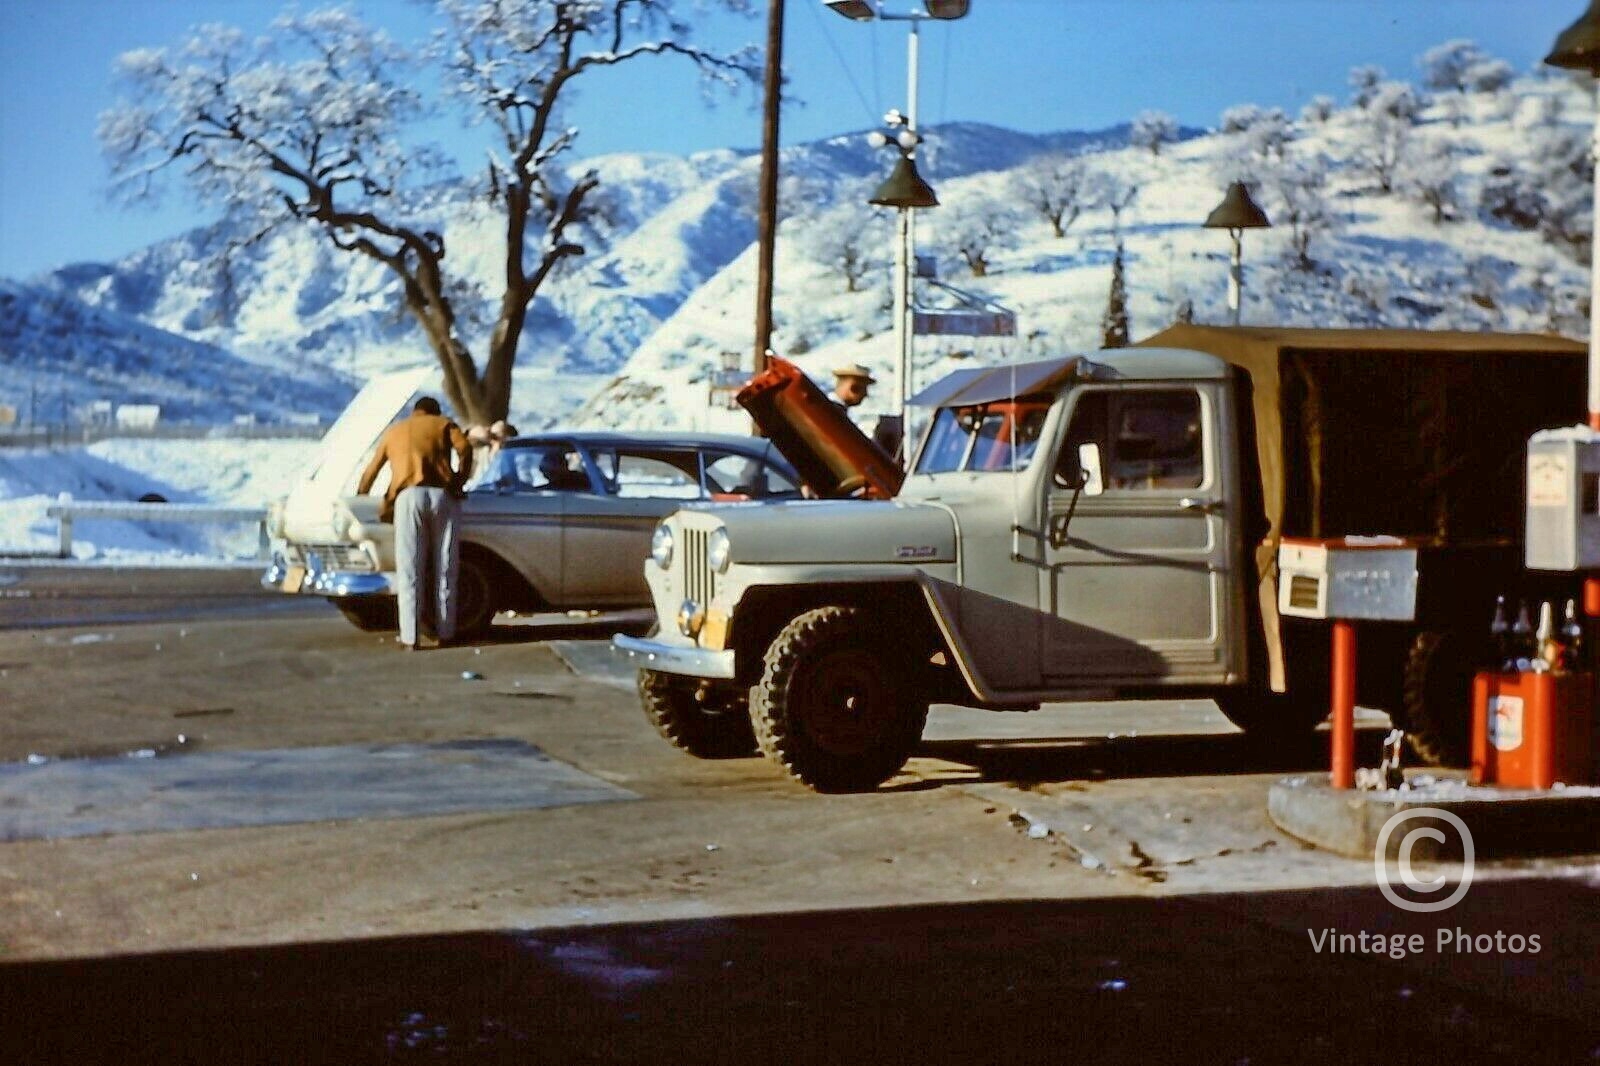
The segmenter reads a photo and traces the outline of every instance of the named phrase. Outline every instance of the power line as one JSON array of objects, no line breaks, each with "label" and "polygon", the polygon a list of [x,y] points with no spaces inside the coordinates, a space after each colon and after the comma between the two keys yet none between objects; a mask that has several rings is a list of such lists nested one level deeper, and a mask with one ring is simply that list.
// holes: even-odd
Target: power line
[{"label": "power line", "polygon": [[[869,125],[876,125],[879,117],[866,97],[836,41],[829,32],[827,25],[816,5],[809,3],[802,5],[810,11],[823,37],[838,60],[847,80],[851,86],[862,106]],[[874,84],[876,89],[876,45],[874,39],[874,61],[873,66]]]}]

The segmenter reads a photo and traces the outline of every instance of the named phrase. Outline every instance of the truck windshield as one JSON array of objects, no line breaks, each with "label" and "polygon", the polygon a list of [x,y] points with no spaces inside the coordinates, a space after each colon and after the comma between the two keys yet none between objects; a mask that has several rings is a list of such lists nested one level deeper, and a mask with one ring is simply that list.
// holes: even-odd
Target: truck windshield
[{"label": "truck windshield", "polygon": [[1048,398],[1024,398],[973,406],[945,408],[938,410],[916,468],[917,473],[938,473],[960,471],[998,472],[1025,469],[1032,461],[1050,404]]}]

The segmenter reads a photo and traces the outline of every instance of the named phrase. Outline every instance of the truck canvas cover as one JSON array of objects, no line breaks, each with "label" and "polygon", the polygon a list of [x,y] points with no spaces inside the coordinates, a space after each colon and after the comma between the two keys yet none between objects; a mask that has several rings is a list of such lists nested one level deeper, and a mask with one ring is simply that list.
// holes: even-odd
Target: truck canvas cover
[{"label": "truck canvas cover", "polygon": [[1220,327],[1177,324],[1140,342],[1139,346],[1193,349],[1209,353],[1244,371],[1251,389],[1261,506],[1266,525],[1256,548],[1256,564],[1276,688],[1281,662],[1276,623],[1276,558],[1280,538],[1386,534],[1408,537],[1435,547],[1519,543],[1522,533],[1525,442],[1535,430],[1584,420],[1586,346],[1549,335],[1381,330]]}]

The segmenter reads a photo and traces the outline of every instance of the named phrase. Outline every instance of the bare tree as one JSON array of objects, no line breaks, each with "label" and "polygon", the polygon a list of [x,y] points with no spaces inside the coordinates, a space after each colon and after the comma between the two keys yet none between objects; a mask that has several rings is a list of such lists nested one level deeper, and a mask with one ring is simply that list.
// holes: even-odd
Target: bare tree
[{"label": "bare tree", "polygon": [[1431,140],[1407,159],[1398,179],[1401,189],[1432,209],[1432,221],[1437,225],[1454,216],[1454,211],[1459,205],[1459,193],[1457,179],[1459,170],[1454,153],[1449,145],[1440,140]]},{"label": "bare tree", "polygon": [[962,258],[974,277],[986,277],[991,265],[990,257],[994,252],[1010,246],[1014,242],[1016,218],[1004,205],[994,200],[969,195],[942,208],[935,217],[937,245]]},{"label": "bare tree", "polygon": [[1091,175],[1091,190],[1090,201],[1094,207],[1105,209],[1111,213],[1113,234],[1121,234],[1121,214],[1130,207],[1137,198],[1142,187],[1137,183],[1112,171],[1102,170]]},{"label": "bare tree", "polygon": [[1269,180],[1279,206],[1270,214],[1276,226],[1289,228],[1289,243],[1294,256],[1293,264],[1298,270],[1309,271],[1316,267],[1310,253],[1313,243],[1317,238],[1335,232],[1340,226],[1339,216],[1329,202],[1327,190],[1327,172],[1320,160],[1301,162],[1294,162],[1277,169]]},{"label": "bare tree", "polygon": [[1061,238],[1084,209],[1089,192],[1088,173],[1082,160],[1064,155],[1053,154],[1036,157],[1017,169],[1011,180],[1012,193],[1019,200],[1040,214],[1050,223],[1055,237]]},{"label": "bare tree", "polygon": [[1348,76],[1348,83],[1352,90],[1352,104],[1359,108],[1366,108],[1376,88],[1386,80],[1387,76],[1383,68],[1373,65],[1365,65],[1352,68]]},{"label": "bare tree", "polygon": [[[565,92],[577,78],[648,55],[676,55],[696,65],[712,85],[751,82],[759,72],[755,51],[713,52],[688,44],[689,24],[674,13],[673,0],[430,0],[440,26],[429,49],[412,54],[343,9],[286,15],[260,40],[228,27],[203,26],[173,49],[146,49],[124,54],[118,62],[131,94],[101,118],[100,135],[119,187],[133,198],[152,190],[154,179],[176,171],[199,197],[253,222],[253,236],[290,224],[310,227],[340,249],[370,258],[398,277],[406,310],[418,322],[444,370],[445,391],[459,416],[488,423],[508,412],[513,366],[529,306],[554,269],[585,251],[582,241],[595,233],[598,175],[591,170],[569,181],[563,163],[579,133],[561,122]],[[417,89],[424,66],[439,70],[444,103],[461,108],[470,122],[489,126],[496,142],[475,193],[504,220],[503,280],[481,367],[468,349],[438,219],[440,180],[450,173],[439,154],[411,139],[416,123],[433,109]],[[717,0],[729,8],[743,8],[742,0]]]},{"label": "bare tree", "polygon": [[1176,142],[1179,132],[1179,124],[1175,117],[1165,112],[1152,110],[1147,110],[1136,116],[1131,125],[1129,135],[1129,143],[1136,147],[1148,148],[1152,155],[1159,156],[1163,144]]},{"label": "bare tree", "polygon": [[1330,119],[1337,109],[1336,101],[1331,97],[1324,94],[1319,94],[1311,98],[1301,110],[1300,117],[1302,122],[1312,125],[1320,125],[1325,123]]},{"label": "bare tree", "polygon": [[887,214],[870,208],[864,194],[857,196],[844,195],[836,206],[803,219],[799,239],[802,250],[813,260],[835,269],[844,278],[846,291],[856,292],[865,278],[884,261],[883,252],[890,247],[891,238]]},{"label": "bare tree", "polygon": [[1375,88],[1364,110],[1368,120],[1355,147],[1354,159],[1373,175],[1383,193],[1392,192],[1398,173],[1410,152],[1414,124],[1421,106],[1411,88],[1401,83],[1390,82]]}]

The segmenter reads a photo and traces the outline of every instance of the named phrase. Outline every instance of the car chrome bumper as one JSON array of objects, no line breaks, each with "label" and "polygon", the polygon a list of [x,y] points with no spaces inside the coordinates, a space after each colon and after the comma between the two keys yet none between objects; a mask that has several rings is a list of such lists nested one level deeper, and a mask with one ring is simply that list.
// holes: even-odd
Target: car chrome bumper
[{"label": "car chrome bumper", "polygon": [[348,571],[317,571],[291,566],[276,560],[262,573],[261,584],[263,588],[288,594],[308,594],[339,598],[395,594],[391,573]]},{"label": "car chrome bumper", "polygon": [[655,641],[618,634],[613,637],[613,648],[627,657],[635,667],[667,673],[708,679],[729,680],[735,678],[735,658],[732,650],[719,651],[670,645]]}]

